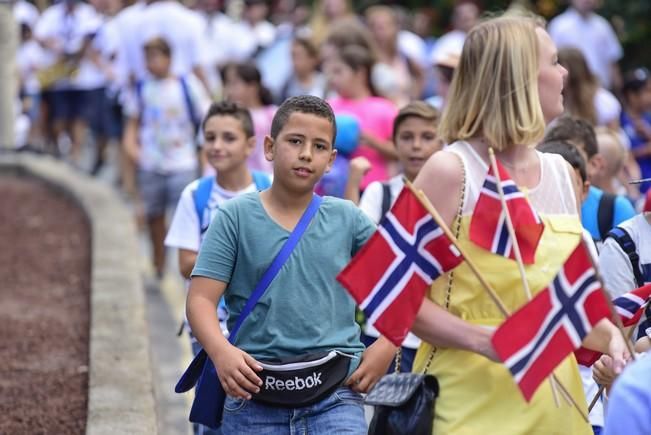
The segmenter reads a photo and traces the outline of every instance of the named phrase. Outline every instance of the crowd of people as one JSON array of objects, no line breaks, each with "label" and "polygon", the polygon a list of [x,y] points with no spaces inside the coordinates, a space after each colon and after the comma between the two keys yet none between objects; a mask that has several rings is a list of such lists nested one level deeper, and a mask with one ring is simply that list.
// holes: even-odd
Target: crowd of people
[{"label": "crowd of people", "polygon": [[[119,150],[120,182],[136,203],[150,233],[155,275],[164,276],[167,247],[178,250],[179,268],[188,285],[188,330],[196,356],[205,350],[227,395],[221,433],[256,433],[261,428],[289,434],[290,429],[318,433],[366,433],[362,397],[388,369],[435,374],[441,389],[434,419],[435,433],[563,434],[622,433],[620,421],[628,419],[627,435],[648,426],[648,413],[632,413],[649,402],[650,389],[628,393],[616,383],[610,404],[603,394],[585,422],[570,406],[555,407],[551,386],[543,384],[530,403],[525,402],[491,347],[491,330],[504,320],[465,264],[434,283],[401,350],[399,367],[392,366],[397,349],[355,313],[354,303],[334,278],[366,242],[409,180],[426,195],[512,311],[526,303],[514,262],[479,250],[468,238],[468,227],[488,166],[489,146],[546,224],[534,264],[527,266],[528,284],[534,292],[544,289],[582,237],[595,247],[606,289],[615,297],[651,282],[651,199],[651,104],[651,74],[643,67],[621,71],[622,47],[610,23],[596,12],[596,0],[571,0],[567,10],[546,24],[516,8],[499,18],[482,21],[480,5],[473,0],[456,1],[450,30],[438,39],[431,37],[431,13],[388,5],[371,5],[358,14],[348,0],[293,1],[233,0],[198,0],[189,7],[174,0],[125,1],[115,0],[63,0],[41,11],[25,0],[13,5],[21,36],[16,60],[19,76],[17,146],[46,151],[78,165],[82,150],[93,148],[92,174],[102,171],[109,146]],[[260,393],[265,360],[295,364],[297,355],[318,359],[333,349],[348,364],[339,386],[289,410],[253,399]],[[584,346],[605,353],[594,368],[578,367],[571,356],[555,372],[584,409],[601,384],[609,387],[630,360],[617,329],[606,320],[584,341]],[[244,305],[275,256],[311,206],[314,191],[326,195],[302,240],[240,330],[235,320],[249,315]],[[645,315],[633,337],[641,355],[650,348],[651,322]],[[229,342],[226,337],[235,328],[239,334]],[[213,430],[196,425],[196,434]]]}]

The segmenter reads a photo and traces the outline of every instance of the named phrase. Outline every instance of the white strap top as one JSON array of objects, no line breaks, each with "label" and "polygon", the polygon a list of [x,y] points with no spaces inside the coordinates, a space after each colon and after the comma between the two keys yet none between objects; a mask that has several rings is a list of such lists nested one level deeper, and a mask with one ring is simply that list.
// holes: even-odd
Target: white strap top
[{"label": "white strap top", "polygon": [[[536,150],[541,167],[541,178],[539,184],[532,189],[520,188],[527,196],[533,207],[541,214],[554,215],[577,215],[576,199],[571,177],[565,160],[560,155],[548,153],[541,153]],[[463,209],[463,215],[471,214],[477,201],[488,170],[488,164],[466,141],[457,141],[444,149],[458,155],[463,163],[466,173],[465,199]]]}]

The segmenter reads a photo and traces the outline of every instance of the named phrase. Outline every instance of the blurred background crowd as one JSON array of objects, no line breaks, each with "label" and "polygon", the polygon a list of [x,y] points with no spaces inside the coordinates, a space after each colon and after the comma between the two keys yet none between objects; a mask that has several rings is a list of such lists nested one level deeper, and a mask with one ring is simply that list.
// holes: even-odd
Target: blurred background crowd
[{"label": "blurred background crowd", "polygon": [[[105,170],[108,152],[118,164],[116,182],[135,196],[134,168],[201,170],[202,160],[178,153],[170,163],[158,150],[134,149],[129,142],[149,140],[160,145],[161,137],[179,148],[185,137],[200,132],[198,126],[211,101],[230,100],[251,110],[258,147],[249,160],[252,169],[270,171],[260,149],[277,105],[287,97],[307,93],[328,99],[336,113],[354,114],[360,125],[359,141],[367,145],[345,157],[365,156],[370,167],[360,183],[361,191],[372,181],[382,181],[397,173],[395,149],[391,146],[391,124],[399,109],[412,100],[424,100],[440,111],[447,104],[446,94],[467,33],[487,12],[510,9],[528,9],[548,19],[548,30],[558,46],[560,63],[570,71],[564,92],[566,112],[610,134],[609,155],[599,163],[603,191],[624,194],[640,208],[649,183],[631,186],[626,180],[651,176],[651,83],[648,70],[649,54],[642,49],[650,32],[647,19],[651,14],[651,3],[646,1],[574,0],[526,0],[520,1],[458,0],[387,2],[336,0],[190,0],[183,3],[175,0],[64,0],[57,2],[18,0],[10,4],[20,33],[14,64],[19,78],[15,94],[16,130],[15,146],[51,153],[95,175]],[[176,94],[185,102],[180,109],[139,116],[149,92],[164,100]],[[181,95],[176,87],[143,88],[143,83],[162,74],[181,79]],[[192,126],[183,123],[181,118],[190,119]],[[201,143],[200,136],[190,142]]]}]

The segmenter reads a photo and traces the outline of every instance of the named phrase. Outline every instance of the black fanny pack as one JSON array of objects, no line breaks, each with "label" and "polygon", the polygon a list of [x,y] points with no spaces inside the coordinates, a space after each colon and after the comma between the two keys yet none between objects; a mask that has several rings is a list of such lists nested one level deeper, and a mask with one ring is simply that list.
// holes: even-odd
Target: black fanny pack
[{"label": "black fanny pack", "polygon": [[287,358],[281,360],[260,362],[263,369],[258,375],[262,381],[260,392],[252,396],[253,400],[274,406],[287,407],[303,407],[319,402],[336,390],[343,382],[348,374],[350,361],[354,356],[333,350],[329,352],[323,352]]}]

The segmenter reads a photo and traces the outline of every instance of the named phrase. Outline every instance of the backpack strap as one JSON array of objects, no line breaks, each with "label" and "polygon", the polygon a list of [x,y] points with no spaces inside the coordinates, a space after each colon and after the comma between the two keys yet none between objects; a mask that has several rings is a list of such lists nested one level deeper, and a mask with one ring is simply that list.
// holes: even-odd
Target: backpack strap
[{"label": "backpack strap", "polygon": [[197,115],[193,104],[191,95],[186,76],[182,76],[178,79],[182,88],[183,95],[186,106],[187,111],[193,125],[195,135],[198,134],[201,122]]},{"label": "backpack strap", "polygon": [[134,85],[134,88],[137,104],[139,115],[139,124],[142,125],[142,116],[144,109],[143,89],[144,83],[142,80],[137,80]]},{"label": "backpack strap", "polygon": [[639,263],[640,259],[636,249],[636,246],[629,233],[621,227],[615,227],[607,233],[606,237],[613,238],[627,255],[632,266],[637,286],[641,288],[644,284],[644,279],[641,272]]},{"label": "backpack strap", "polygon": [[210,223],[209,217],[207,220],[205,214],[212,191],[213,185],[215,178],[214,176],[207,176],[199,179],[198,187],[193,191],[193,197],[195,208],[199,223],[200,230],[200,234],[203,234],[207,229]]},{"label": "backpack strap", "polygon": [[603,192],[599,202],[597,217],[598,223],[598,227],[601,240],[605,239],[609,231],[613,226],[614,208],[616,196],[607,192]]},{"label": "backpack strap", "polygon": [[381,215],[380,220],[382,220],[391,207],[391,200],[392,202],[390,185],[384,181],[382,184],[382,190],[383,194],[382,198]]},{"label": "backpack strap", "polygon": [[251,171],[252,177],[255,184],[257,190],[260,191],[267,189],[271,186],[271,181],[270,177],[267,173],[259,171],[253,170],[255,171]]}]

